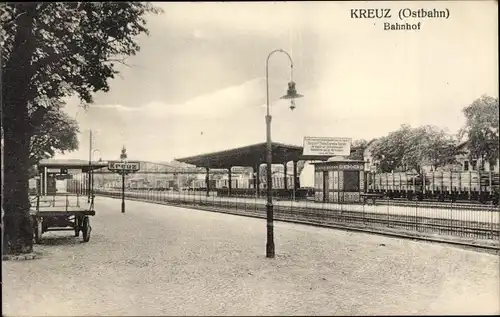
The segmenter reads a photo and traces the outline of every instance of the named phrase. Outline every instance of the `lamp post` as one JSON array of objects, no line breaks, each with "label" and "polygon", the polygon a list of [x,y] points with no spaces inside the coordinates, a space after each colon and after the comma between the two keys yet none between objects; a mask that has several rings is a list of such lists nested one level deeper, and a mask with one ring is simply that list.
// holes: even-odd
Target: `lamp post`
[{"label": "lamp post", "polygon": [[[125,175],[126,173],[124,169],[125,165],[125,164],[122,164],[123,167],[122,168],[121,173],[120,171],[122,178],[122,193],[121,212],[124,213],[125,213]],[[125,163],[125,161],[127,158],[126,149],[124,145],[121,151],[122,151],[120,157],[122,163]]]},{"label": "lamp post", "polygon": [[[92,190],[94,187],[94,171],[92,168],[91,186]],[[92,149],[92,154],[91,156],[93,161],[94,154],[95,152],[99,152],[100,156],[102,156],[102,154],[100,150],[98,149],[94,149],[93,151]]]},{"label": "lamp post", "polygon": [[280,52],[286,54],[290,60],[291,80],[288,84],[287,94],[281,97],[281,99],[290,99],[291,101],[290,109],[294,111],[295,105],[294,99],[297,98],[304,97],[301,95],[296,93],[295,82],[293,82],[293,62],[291,56],[285,51],[281,49],[278,49],[271,52],[268,56],[266,62],[266,77],[267,99],[266,129],[267,157],[267,199],[266,207],[267,215],[267,232],[266,253],[266,257],[271,258],[275,258],[274,231],[273,219],[272,186],[272,152],[271,129],[271,121],[269,95],[269,58],[275,53]]}]

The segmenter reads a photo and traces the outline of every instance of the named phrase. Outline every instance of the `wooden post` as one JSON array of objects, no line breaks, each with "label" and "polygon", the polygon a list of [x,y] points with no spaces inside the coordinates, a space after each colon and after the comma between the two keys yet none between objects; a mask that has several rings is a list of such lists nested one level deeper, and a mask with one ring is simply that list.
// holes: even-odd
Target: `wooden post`
[{"label": "wooden post", "polygon": [[462,187],[461,178],[462,172],[458,172],[458,192],[460,196],[461,194]]},{"label": "wooden post", "polygon": [[472,173],[469,169],[469,186],[468,195],[468,199],[471,200],[472,184]]}]

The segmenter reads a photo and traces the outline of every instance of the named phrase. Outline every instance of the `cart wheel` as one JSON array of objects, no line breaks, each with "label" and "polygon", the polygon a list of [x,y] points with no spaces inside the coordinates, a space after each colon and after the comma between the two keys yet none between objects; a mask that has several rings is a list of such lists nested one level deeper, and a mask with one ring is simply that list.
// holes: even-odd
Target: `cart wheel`
[{"label": "cart wheel", "polygon": [[86,216],[83,218],[82,225],[82,232],[83,240],[84,242],[88,242],[90,239],[91,227],[89,223],[89,218],[90,217]]},{"label": "cart wheel", "polygon": [[41,239],[43,232],[43,219],[41,218],[39,219],[35,218],[35,228],[34,237],[36,245],[41,243]]},{"label": "cart wheel", "polygon": [[75,237],[79,237],[80,227],[80,218],[79,216],[75,216],[74,223],[74,225]]}]

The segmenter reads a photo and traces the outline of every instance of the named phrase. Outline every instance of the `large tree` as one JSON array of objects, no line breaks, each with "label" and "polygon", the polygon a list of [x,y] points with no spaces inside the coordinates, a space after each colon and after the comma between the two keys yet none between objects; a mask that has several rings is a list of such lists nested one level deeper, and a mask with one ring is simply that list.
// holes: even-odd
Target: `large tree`
[{"label": "large tree", "polygon": [[467,137],[467,145],[469,152],[470,159],[473,160],[481,159],[483,168],[486,161],[495,162],[499,157],[499,99],[485,95],[477,99],[470,105],[465,107],[463,111],[466,118],[466,122],[461,132],[462,137]]},{"label": "large tree", "polygon": [[[47,119],[46,114],[50,112],[50,105],[39,101],[43,99],[59,100],[76,94],[84,107],[93,102],[92,93],[109,90],[108,80],[118,74],[117,63],[124,63],[125,57],[137,54],[140,48],[137,42],[137,36],[143,33],[148,34],[145,18],[146,13],[159,13],[151,4],[140,2],[11,2],[1,4],[1,24],[0,35],[2,39],[2,100],[4,105],[2,114],[4,138],[4,158],[3,207],[5,212],[4,219],[4,253],[26,253],[32,251],[33,235],[29,212],[28,185],[30,158],[30,143],[31,137],[41,123]],[[30,110],[30,105],[36,108]]]}]

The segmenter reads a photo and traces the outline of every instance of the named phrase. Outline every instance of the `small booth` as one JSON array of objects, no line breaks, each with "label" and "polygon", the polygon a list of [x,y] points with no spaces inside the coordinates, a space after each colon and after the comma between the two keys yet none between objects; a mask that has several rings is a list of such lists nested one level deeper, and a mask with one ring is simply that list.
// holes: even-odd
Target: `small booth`
[{"label": "small booth", "polygon": [[342,158],[332,158],[325,162],[312,163],[315,168],[315,201],[322,202],[344,202],[355,203],[362,202],[362,198],[361,194],[364,193],[364,168],[365,162],[361,160],[353,160]]}]

